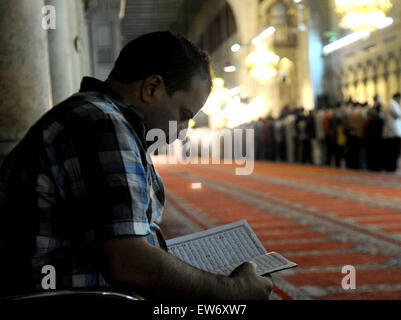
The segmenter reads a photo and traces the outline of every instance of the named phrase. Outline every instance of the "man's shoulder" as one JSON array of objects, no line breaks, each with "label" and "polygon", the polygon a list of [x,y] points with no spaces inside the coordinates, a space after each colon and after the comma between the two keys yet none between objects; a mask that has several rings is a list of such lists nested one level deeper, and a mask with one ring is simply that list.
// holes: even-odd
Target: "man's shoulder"
[{"label": "man's shoulder", "polygon": [[77,118],[92,121],[100,119],[105,119],[110,117],[123,119],[121,112],[111,99],[101,93],[93,92],[80,92],[73,95],[53,108],[54,109],[54,113],[59,115],[63,118]]},{"label": "man's shoulder", "polygon": [[93,92],[76,93],[55,106],[42,116],[29,131],[27,135],[31,139],[35,139],[38,137],[46,143],[52,143],[56,138],[65,136],[67,132],[74,132],[75,135],[84,134],[93,129],[114,126],[116,122],[122,122],[126,124],[125,119],[121,113],[115,105],[100,94]]}]

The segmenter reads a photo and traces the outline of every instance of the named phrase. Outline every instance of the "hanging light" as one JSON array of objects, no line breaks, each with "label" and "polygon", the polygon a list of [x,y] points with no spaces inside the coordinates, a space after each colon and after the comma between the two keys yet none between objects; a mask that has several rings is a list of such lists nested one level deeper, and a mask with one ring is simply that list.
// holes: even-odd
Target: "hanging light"
[{"label": "hanging light", "polygon": [[229,73],[235,72],[237,70],[236,66],[230,63],[226,63],[224,68],[224,72]]},{"label": "hanging light", "polygon": [[384,22],[387,17],[386,15],[392,7],[391,0],[336,0],[336,10],[341,19],[340,25],[341,27],[357,31],[366,29],[371,30],[375,30],[384,24]]},{"label": "hanging light", "polygon": [[257,66],[253,68],[252,68],[250,73],[252,77],[258,80],[263,81],[267,81],[273,78],[277,75],[277,69],[276,69],[272,67],[261,66]]},{"label": "hanging light", "polygon": [[267,49],[267,43],[263,42],[258,42],[255,46],[255,51],[249,54],[246,59],[246,64],[250,70],[250,75],[255,78],[262,81],[266,81],[273,78],[277,75],[277,65],[280,61],[280,57],[273,52]]},{"label": "hanging light", "polygon": [[275,27],[271,26],[270,26],[263,31],[254,38],[252,40],[252,44],[256,45],[261,42],[267,39],[272,35],[274,34],[276,30]]},{"label": "hanging light", "polygon": [[235,43],[235,44],[231,46],[231,51],[235,53],[239,51],[241,49],[241,45],[237,43]]}]

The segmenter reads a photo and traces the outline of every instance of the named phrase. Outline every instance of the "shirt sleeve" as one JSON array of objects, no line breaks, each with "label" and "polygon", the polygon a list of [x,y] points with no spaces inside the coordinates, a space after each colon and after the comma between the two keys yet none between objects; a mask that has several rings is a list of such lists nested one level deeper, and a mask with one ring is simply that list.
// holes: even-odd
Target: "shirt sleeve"
[{"label": "shirt sleeve", "polygon": [[390,108],[390,112],[396,115],[398,116],[396,117],[401,117],[401,110],[399,106],[397,105],[395,101],[391,101]]},{"label": "shirt sleeve", "polygon": [[132,128],[122,115],[116,112],[105,113],[99,111],[88,117],[81,117],[70,130],[71,142],[69,147],[72,157],[68,157],[63,166],[66,171],[69,192],[72,196],[75,210],[79,212],[79,216],[74,214],[75,219],[81,222],[86,231],[93,228],[96,238],[101,239],[127,235],[147,235],[151,232],[147,214],[149,201],[147,189],[147,177],[145,168],[140,155],[139,147],[134,136]]}]

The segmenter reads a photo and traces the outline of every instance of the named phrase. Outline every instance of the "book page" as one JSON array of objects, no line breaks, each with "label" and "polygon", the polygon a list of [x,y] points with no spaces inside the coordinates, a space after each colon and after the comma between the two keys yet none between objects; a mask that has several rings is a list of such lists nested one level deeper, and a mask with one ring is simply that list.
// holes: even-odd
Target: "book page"
[{"label": "book page", "polygon": [[277,253],[273,253],[267,254],[266,250],[245,219],[237,222],[188,235],[172,239],[166,241],[169,252],[178,258],[199,269],[213,273],[228,275],[239,265],[246,261],[254,261],[258,266],[258,273],[261,275],[281,270],[292,267],[296,265]]},{"label": "book page", "polygon": [[[292,268],[297,266],[297,264],[287,259],[280,254],[275,252],[271,252],[248,260],[249,261],[254,261],[257,265],[257,274],[262,275],[262,276],[268,274],[287,269]],[[213,273],[229,276],[234,269],[240,265],[240,264],[234,265],[217,270]]]}]

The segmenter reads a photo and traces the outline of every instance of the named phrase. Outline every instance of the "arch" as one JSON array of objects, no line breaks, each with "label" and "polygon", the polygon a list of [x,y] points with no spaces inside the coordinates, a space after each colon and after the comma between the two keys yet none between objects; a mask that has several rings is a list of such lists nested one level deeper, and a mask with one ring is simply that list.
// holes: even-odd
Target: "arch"
[{"label": "arch", "polygon": [[222,44],[234,34],[237,32],[237,21],[235,17],[234,13],[229,3],[225,2],[224,6],[221,8],[215,17],[209,24],[206,28],[201,35],[198,43],[200,47],[206,50],[210,53],[212,53]]},{"label": "arch", "polygon": [[385,103],[389,102],[388,101],[388,92],[387,88],[388,88],[386,81],[383,75],[379,75],[376,84],[376,93],[380,95],[382,97],[382,101]]},{"label": "arch", "polygon": [[386,72],[386,65],[385,60],[382,56],[378,56],[377,58],[376,67],[376,71],[378,76],[384,76]]},{"label": "arch", "polygon": [[398,63],[398,62],[394,53],[390,53],[388,57],[387,69],[389,73],[393,73],[397,72],[399,68]]},{"label": "arch", "polygon": [[366,66],[366,76],[368,80],[371,79],[373,80],[375,77],[375,71],[376,67],[372,60],[368,60]]},{"label": "arch", "polygon": [[353,83],[351,83],[348,85],[348,89],[347,96],[350,98],[352,98],[352,100],[355,100],[355,87]]},{"label": "arch", "polygon": [[353,67],[349,67],[347,71],[348,76],[347,77],[347,82],[351,85],[353,85],[355,81],[356,77],[355,70]]},{"label": "arch", "polygon": [[364,65],[360,64],[357,65],[356,73],[356,77],[357,81],[363,81],[365,78],[365,74],[366,76]]},{"label": "arch", "polygon": [[396,73],[393,72],[389,74],[387,81],[388,85],[387,84],[388,92],[388,97],[391,98],[395,93],[399,91],[399,78]]},{"label": "arch", "polygon": [[390,52],[388,55],[387,64],[387,82],[388,98],[391,98],[395,93],[399,91],[399,82],[400,80],[398,74],[399,67],[397,59],[394,53]]},{"label": "arch", "polygon": [[286,4],[282,1],[279,0],[275,2],[268,8],[268,14],[270,22],[270,24],[274,26],[281,25],[285,24],[287,21],[288,12],[288,8]]},{"label": "arch", "polygon": [[246,0],[248,1],[240,0],[227,0],[227,2],[230,6],[233,12],[237,25],[237,29],[240,42],[244,44],[250,43],[251,39],[257,34],[258,30],[258,0]]}]

